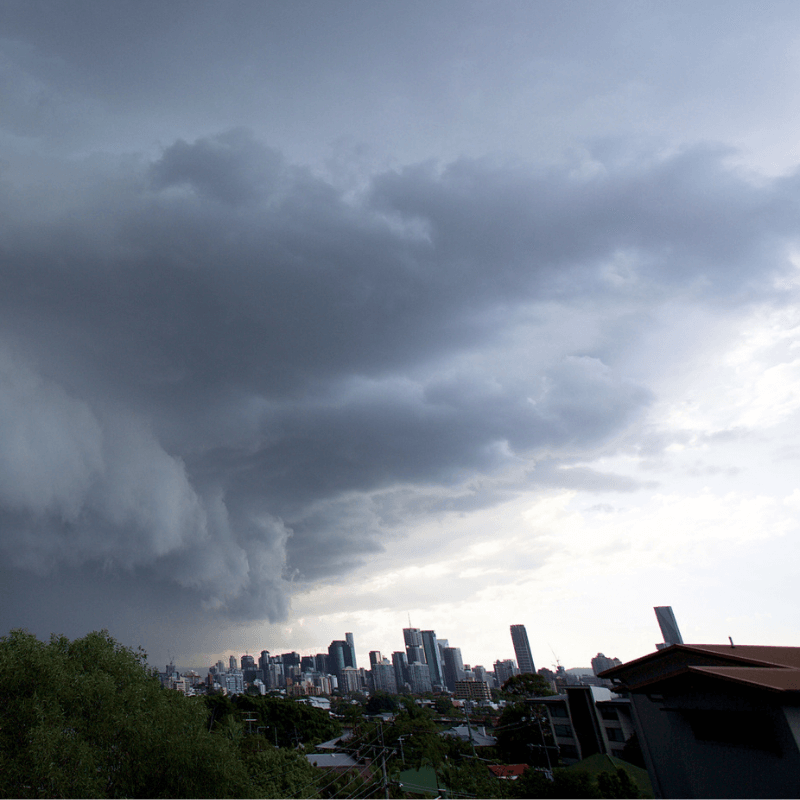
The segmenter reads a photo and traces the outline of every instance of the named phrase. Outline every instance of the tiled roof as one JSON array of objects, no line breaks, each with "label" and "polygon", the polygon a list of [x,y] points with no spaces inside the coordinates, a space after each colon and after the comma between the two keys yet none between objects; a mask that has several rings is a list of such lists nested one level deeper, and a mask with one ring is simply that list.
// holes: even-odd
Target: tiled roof
[{"label": "tiled roof", "polygon": [[498,778],[507,778],[518,777],[522,775],[529,766],[526,764],[514,764],[512,765],[488,765],[488,769]]},{"label": "tiled roof", "polygon": [[681,644],[671,646],[603,672],[602,677],[621,680],[629,689],[640,689],[666,679],[689,673],[709,676],[757,688],[780,692],[791,691],[800,691],[800,648],[794,647],[735,645],[689,645]]}]

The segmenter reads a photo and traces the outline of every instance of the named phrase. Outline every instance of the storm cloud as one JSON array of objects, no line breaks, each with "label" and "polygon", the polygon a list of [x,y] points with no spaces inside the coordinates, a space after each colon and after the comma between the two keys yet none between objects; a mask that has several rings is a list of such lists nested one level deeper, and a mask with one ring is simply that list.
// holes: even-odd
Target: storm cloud
[{"label": "storm cloud", "polygon": [[[407,489],[405,514],[415,514],[414,498],[436,485],[456,498],[476,476],[500,481],[512,492],[534,485],[631,488],[629,480],[566,467],[608,447],[640,419],[653,394],[615,364],[617,349],[648,324],[648,309],[680,297],[716,305],[775,293],[774,278],[788,268],[789,216],[774,209],[796,199],[796,181],[786,179],[756,186],[707,148],[632,163],[600,165],[589,174],[467,159],[376,174],[357,196],[294,164],[242,129],[188,142],[178,139],[153,160],[124,164],[86,185],[61,215],[16,208],[6,186],[1,307],[0,418],[5,433],[0,465],[4,560],[15,567],[45,574],[90,566],[165,580],[196,594],[206,609],[248,618],[285,619],[293,586],[343,573],[377,550],[403,514],[382,512],[376,494]],[[600,315],[597,330],[587,337],[568,320],[576,309]],[[470,502],[490,505],[497,495],[487,489]],[[617,333],[615,308],[630,321]]]},{"label": "storm cloud", "polygon": [[[732,530],[739,546],[790,530],[796,501],[785,460],[797,457],[799,174],[797,169],[795,5],[592,2],[406,3],[229,2],[114,3],[7,0],[0,9],[0,576],[3,626],[77,635],[101,627],[164,658],[184,652],[209,656],[272,637],[291,648],[318,647],[352,629],[360,646],[395,649],[389,633],[419,600],[430,625],[468,652],[470,639],[485,646],[484,664],[503,656],[499,619],[539,625],[562,655],[580,639],[587,653],[612,650],[613,641],[593,641],[615,602],[628,610],[642,561],[639,607],[684,602],[712,607],[686,594],[723,554],[751,574],[753,553],[720,551]],[[776,541],[758,558],[788,564]],[[602,592],[610,608],[586,602],[581,593]],[[720,593],[720,610],[742,602]],[[681,582],[669,571],[684,557]]]}]

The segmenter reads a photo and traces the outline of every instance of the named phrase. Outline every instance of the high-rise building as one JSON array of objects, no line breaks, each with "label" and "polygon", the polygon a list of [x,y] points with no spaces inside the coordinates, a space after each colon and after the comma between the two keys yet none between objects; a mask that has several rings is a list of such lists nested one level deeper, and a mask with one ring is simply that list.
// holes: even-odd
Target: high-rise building
[{"label": "high-rise building", "polygon": [[502,688],[503,684],[511,677],[519,673],[517,666],[513,659],[506,659],[494,662],[494,671],[498,687]]},{"label": "high-rise building", "polygon": [[462,658],[460,648],[450,647],[444,648],[444,678],[447,689],[452,692],[455,691],[455,685],[457,681],[463,680],[464,676],[464,667]]},{"label": "high-rise building", "polygon": [[266,681],[265,677],[270,661],[270,655],[268,650],[262,650],[259,657],[258,662],[258,666],[261,673],[261,677],[262,681]]},{"label": "high-rise building", "polygon": [[404,640],[406,648],[407,660],[410,665],[416,662],[426,663],[426,658],[423,645],[423,641],[420,629],[416,628],[407,628],[403,630]]},{"label": "high-rise building", "polygon": [[339,678],[344,667],[353,666],[348,663],[350,659],[350,650],[349,645],[346,641],[338,640],[333,640],[329,646],[328,651],[328,671]]},{"label": "high-rise building", "polygon": [[427,692],[431,692],[432,688],[429,670],[427,664],[419,662],[415,662],[408,665],[409,681],[411,685],[412,694],[423,694]]},{"label": "high-rise building", "polygon": [[441,689],[445,686],[441,653],[439,648],[435,631],[431,630],[421,631],[421,635],[426,659],[429,669],[431,682],[433,686]]},{"label": "high-rise building", "polygon": [[516,658],[520,673],[525,674],[535,674],[535,668],[525,625],[519,624],[510,626],[511,636]]},{"label": "high-rise building", "polygon": [[595,676],[602,672],[615,666],[621,665],[623,663],[617,658],[611,658],[607,657],[602,653],[598,653],[591,661],[592,670]]},{"label": "high-rise building", "polygon": [[388,659],[381,659],[373,664],[371,670],[373,688],[377,691],[384,691],[391,694],[397,694],[397,684],[394,667]]},{"label": "high-rise building", "polygon": [[404,642],[406,647],[413,646],[422,646],[423,642],[422,639],[421,630],[417,628],[403,628]]},{"label": "high-rise building", "polygon": [[408,682],[408,665],[406,653],[402,651],[395,651],[392,655],[392,662],[395,672],[397,688],[398,692],[403,693],[405,684]]},{"label": "high-rise building", "polygon": [[677,622],[671,606],[659,606],[654,609],[664,640],[663,644],[656,644],[657,649],[661,649],[676,644],[683,644],[683,640],[679,630]]},{"label": "high-rise building", "polygon": [[319,653],[314,655],[315,669],[318,673],[325,674],[329,673],[330,671],[328,664],[329,660],[328,655],[324,653]]},{"label": "high-rise building", "polygon": [[378,664],[382,663],[382,657],[380,651],[369,651],[370,666],[371,668]]},{"label": "high-rise building", "polygon": [[489,684],[489,677],[486,669],[481,665],[476,665],[472,667],[472,672],[475,680],[481,682]]},{"label": "high-rise building", "polygon": [[229,668],[230,670],[237,669],[237,664],[236,657],[232,655],[230,656],[229,657]]},{"label": "high-rise building", "polygon": [[356,693],[361,691],[361,677],[358,669],[354,667],[348,666],[343,668],[339,677],[339,689],[342,694]]},{"label": "high-rise building", "polygon": [[348,665],[353,667],[357,667],[354,641],[354,637],[352,632],[346,632],[345,636],[347,644],[349,648],[349,654]]}]

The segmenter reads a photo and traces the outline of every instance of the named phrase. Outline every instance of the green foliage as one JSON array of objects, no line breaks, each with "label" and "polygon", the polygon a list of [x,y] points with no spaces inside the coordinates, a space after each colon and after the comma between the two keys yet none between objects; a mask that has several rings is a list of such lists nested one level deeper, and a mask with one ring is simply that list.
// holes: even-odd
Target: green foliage
[{"label": "green foliage", "polygon": [[442,715],[451,716],[456,712],[456,708],[451,701],[450,697],[442,695],[435,698],[435,708],[437,712]]},{"label": "green foliage", "polygon": [[345,725],[352,725],[360,723],[363,719],[364,707],[360,702],[352,702],[351,698],[339,697],[335,697],[331,699],[331,711],[342,718]]},{"label": "green foliage", "polygon": [[491,774],[487,768],[486,763],[479,759],[463,756],[455,759],[448,758],[440,770],[441,780],[448,787],[449,793],[453,796],[463,796],[487,798],[508,798],[510,794],[512,781],[498,779]]},{"label": "green foliage", "polygon": [[518,698],[523,697],[527,698],[551,696],[556,694],[546,679],[538,674],[530,673],[525,673],[513,676],[507,679],[501,688],[501,694],[510,698]]},{"label": "green foliage", "polygon": [[385,712],[393,712],[397,711],[399,704],[397,697],[384,691],[376,691],[368,699],[365,707],[367,712],[371,714],[377,714]]},{"label": "green foliage", "polygon": [[[495,749],[499,758],[506,763],[524,763],[544,767],[556,765],[557,753],[545,712],[537,705],[520,701],[507,704],[504,709],[494,733],[498,741]],[[546,760],[549,753],[550,763]]]},{"label": "green foliage", "polygon": [[53,637],[46,645],[25,631],[16,630],[0,640],[0,735],[0,796],[101,797],[252,796],[252,785],[231,740],[209,734],[203,705],[176,692],[162,689],[156,678],[145,669],[144,654],[119,645],[104,631],[71,642],[64,637]]},{"label": "green foliage", "polygon": [[247,737],[241,749],[241,756],[254,787],[253,797],[278,798],[287,798],[291,797],[314,798],[320,797],[318,789],[328,783],[327,774],[310,764],[303,754],[293,749],[276,748],[255,737]]},{"label": "green foliage", "polygon": [[295,747],[299,745],[311,745],[339,736],[342,731],[341,723],[331,718],[327,712],[297,700],[275,697],[242,695],[233,697],[210,696],[205,699],[214,719],[214,731],[229,715],[244,723],[245,718],[254,720],[246,725],[247,733],[257,733],[281,747]]},{"label": "green foliage", "polygon": [[557,769],[553,770],[553,781],[549,780],[543,772],[529,768],[520,779],[512,783],[511,796],[518,798],[605,798],[609,800],[623,800],[627,798],[640,798],[641,794],[628,773],[622,769],[617,769],[615,773],[601,772],[595,779],[589,773],[579,770]]},{"label": "green foliage", "polygon": [[519,798],[600,798],[599,790],[594,780],[585,772],[560,769],[553,770],[553,780],[548,779],[543,772],[533,769],[528,769],[521,778],[513,782],[513,796]]},{"label": "green foliage", "polygon": [[299,730],[329,738],[340,728],[321,711],[292,701],[257,698],[189,698],[163,687],[146,667],[143,653],[121,646],[103,630],[74,641],[55,636],[46,644],[25,631],[17,630],[0,639],[0,793],[0,797],[76,797],[99,798],[128,797],[316,797],[323,776],[297,751],[277,749],[262,736],[250,735],[242,712],[260,714],[280,723],[281,738],[290,742]]},{"label": "green foliage", "polygon": [[604,771],[599,774],[597,778],[597,782],[601,798],[640,798],[641,794],[638,788],[628,773],[624,769],[618,768],[615,773]]}]

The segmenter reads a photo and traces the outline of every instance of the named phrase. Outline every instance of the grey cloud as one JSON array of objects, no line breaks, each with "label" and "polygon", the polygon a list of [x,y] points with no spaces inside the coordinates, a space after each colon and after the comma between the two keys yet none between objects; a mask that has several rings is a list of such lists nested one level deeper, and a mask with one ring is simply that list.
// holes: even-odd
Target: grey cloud
[{"label": "grey cloud", "polygon": [[[530,484],[632,492],[643,484],[573,465],[636,425],[653,396],[615,363],[615,326],[606,326],[606,340],[577,352],[559,341],[525,340],[516,328],[522,312],[535,317],[538,304],[587,314],[604,298],[622,298],[633,310],[618,338],[647,324],[649,304],[685,294],[710,302],[732,302],[785,267],[778,249],[791,233],[785,215],[768,213],[794,187],[788,180],[754,187],[707,149],[607,168],[594,178],[463,159],[441,169],[428,164],[376,176],[366,192],[354,198],[238,131],[171,145],[151,164],[127,160],[60,214],[15,207],[8,197],[2,258],[0,422],[8,432],[0,458],[4,556],[17,567],[84,575],[91,567],[120,572],[172,601],[176,585],[199,609],[231,618],[284,618],[293,585],[342,573],[377,551],[407,515],[490,505]],[[504,361],[495,360],[496,347],[513,332],[517,349]],[[608,273],[619,252],[632,253],[629,274]],[[496,476],[515,471],[528,477],[493,483]],[[485,490],[467,488],[486,477]]]}]

